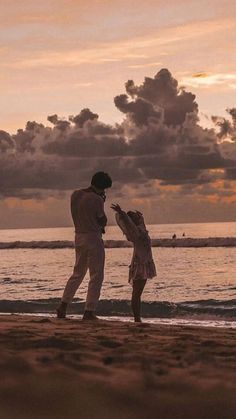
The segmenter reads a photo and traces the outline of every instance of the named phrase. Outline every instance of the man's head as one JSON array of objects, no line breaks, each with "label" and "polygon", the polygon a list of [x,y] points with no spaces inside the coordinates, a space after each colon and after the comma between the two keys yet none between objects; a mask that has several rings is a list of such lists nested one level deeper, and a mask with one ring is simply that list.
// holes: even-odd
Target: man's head
[{"label": "man's head", "polygon": [[103,191],[106,189],[111,187],[112,185],[112,180],[110,176],[107,173],[103,172],[98,172],[94,174],[91,181],[91,185],[97,190],[102,192]]}]

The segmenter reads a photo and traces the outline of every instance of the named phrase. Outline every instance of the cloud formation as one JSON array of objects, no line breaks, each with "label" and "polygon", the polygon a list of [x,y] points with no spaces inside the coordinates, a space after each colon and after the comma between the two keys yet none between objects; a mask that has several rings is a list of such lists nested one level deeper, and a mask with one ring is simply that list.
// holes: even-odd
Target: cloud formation
[{"label": "cloud formation", "polygon": [[34,121],[27,123],[25,129],[20,129],[13,135],[0,130],[0,188],[2,196],[18,196],[23,198],[34,195],[45,197],[45,191],[64,191],[86,185],[95,171],[100,170],[108,171],[114,179],[116,191],[127,184],[136,185],[148,185],[148,182],[158,181],[160,185],[189,185],[193,189],[203,185],[210,185],[220,179],[236,180],[236,108],[228,109],[229,119],[213,116],[212,120],[216,129],[204,129],[200,124],[198,116],[198,106],[195,95],[182,88],[167,69],[162,69],[152,78],[145,78],[144,82],[138,86],[130,79],[125,85],[126,92],[114,98],[115,105],[124,115],[123,123],[111,125],[99,121],[99,115],[86,108],[76,115],[68,118],[61,118],[56,114],[48,116],[50,128]]},{"label": "cloud formation", "polygon": [[[157,122],[162,111],[164,124],[176,126],[184,123],[184,122],[188,113],[197,113],[198,109],[198,106],[195,100],[195,95],[182,89],[178,89],[178,83],[167,69],[163,69],[158,72],[154,78],[145,78],[144,83],[137,87],[131,79],[125,84],[127,94],[118,96],[115,99],[115,103],[119,110],[125,113],[129,113],[131,117],[137,125],[141,124],[142,125],[149,122],[151,118],[157,116]],[[129,102],[127,97],[130,96],[133,100]],[[146,118],[142,116],[144,111]]]}]

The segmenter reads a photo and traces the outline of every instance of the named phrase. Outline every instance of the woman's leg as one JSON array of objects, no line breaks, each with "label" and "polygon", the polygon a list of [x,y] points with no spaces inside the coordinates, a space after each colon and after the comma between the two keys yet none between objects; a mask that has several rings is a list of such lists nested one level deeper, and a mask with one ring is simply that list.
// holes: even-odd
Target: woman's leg
[{"label": "woman's leg", "polygon": [[142,280],[134,280],[133,283],[133,287],[131,303],[133,313],[135,322],[141,322],[141,296],[147,281],[146,279]]}]

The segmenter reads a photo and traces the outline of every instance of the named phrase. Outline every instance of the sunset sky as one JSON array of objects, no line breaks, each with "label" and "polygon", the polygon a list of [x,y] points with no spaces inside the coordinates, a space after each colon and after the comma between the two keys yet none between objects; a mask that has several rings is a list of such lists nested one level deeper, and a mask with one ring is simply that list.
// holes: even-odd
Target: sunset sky
[{"label": "sunset sky", "polygon": [[[70,225],[69,200],[71,190],[87,185],[93,172],[100,169],[110,172],[114,180],[114,188],[109,192],[108,207],[111,201],[120,202],[126,209],[135,208],[144,211],[148,222],[236,221],[236,3],[228,0],[176,0],[117,1],[95,0],[42,0],[38,2],[31,0],[0,0],[1,101],[0,124],[0,174],[1,212],[0,227],[41,227]],[[109,221],[113,222],[112,214],[108,211]],[[25,125],[29,121],[38,123]],[[128,80],[134,80],[125,86]]]}]

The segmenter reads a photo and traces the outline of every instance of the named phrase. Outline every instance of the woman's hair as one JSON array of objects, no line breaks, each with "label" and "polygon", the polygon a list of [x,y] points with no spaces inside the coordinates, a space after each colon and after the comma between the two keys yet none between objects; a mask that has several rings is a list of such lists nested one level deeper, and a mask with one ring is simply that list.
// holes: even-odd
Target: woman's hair
[{"label": "woman's hair", "polygon": [[99,189],[103,190],[111,187],[112,185],[112,180],[110,176],[107,173],[103,172],[98,172],[94,174],[91,181],[91,185]]}]

